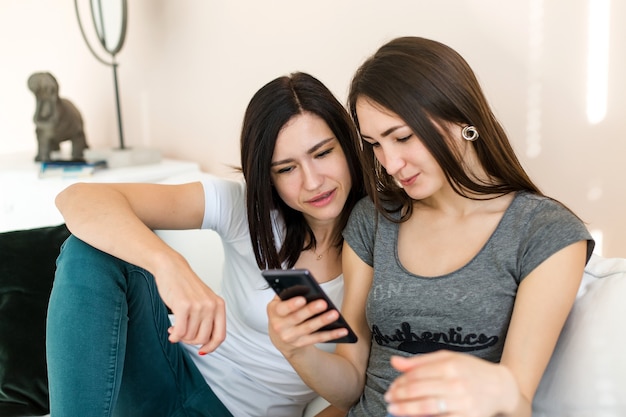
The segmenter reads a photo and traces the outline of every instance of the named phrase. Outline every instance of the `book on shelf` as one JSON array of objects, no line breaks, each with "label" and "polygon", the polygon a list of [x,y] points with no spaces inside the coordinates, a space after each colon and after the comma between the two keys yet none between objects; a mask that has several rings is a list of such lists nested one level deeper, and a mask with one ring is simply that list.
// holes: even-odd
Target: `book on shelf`
[{"label": "book on shelf", "polygon": [[87,177],[92,175],[99,170],[107,168],[107,164],[106,160],[95,160],[73,159],[69,159],[67,160],[53,160],[41,162],[39,174],[39,178],[55,177],[74,178]]}]

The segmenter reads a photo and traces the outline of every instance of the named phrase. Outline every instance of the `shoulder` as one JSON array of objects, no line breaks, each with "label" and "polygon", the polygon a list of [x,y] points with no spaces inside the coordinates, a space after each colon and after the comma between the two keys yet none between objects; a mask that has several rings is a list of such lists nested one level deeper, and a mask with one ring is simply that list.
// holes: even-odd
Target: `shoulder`
[{"label": "shoulder", "polygon": [[200,180],[204,188],[206,197],[217,196],[236,196],[241,197],[245,196],[246,185],[243,180],[236,180],[219,177],[211,174],[203,174]]},{"label": "shoulder", "polygon": [[369,197],[364,197],[357,203],[343,232],[343,236],[346,242],[360,258],[370,265],[372,265],[373,248],[378,227],[379,217],[376,213],[376,209],[372,201]]},{"label": "shoulder", "polygon": [[361,198],[356,204],[353,210],[353,213],[368,214],[370,214],[376,210],[374,205],[373,202],[369,196],[364,196],[366,197]]},{"label": "shoulder", "polygon": [[525,191],[519,191],[516,195],[513,201],[512,206],[522,210],[530,211],[537,210],[541,210],[547,208],[561,208],[565,209],[564,205],[558,201],[552,198],[546,196],[540,195]]},{"label": "shoulder", "polygon": [[346,229],[352,229],[366,227],[375,223],[378,217],[376,208],[370,198],[366,196],[357,202],[351,213]]},{"label": "shoulder", "polygon": [[205,206],[204,219],[202,227],[217,230],[223,237],[234,233],[237,235],[241,233],[247,232],[247,219],[245,207],[245,201],[246,187],[245,182],[218,177],[213,175],[207,174],[202,177],[201,182],[204,190]]},{"label": "shoulder", "polygon": [[499,248],[509,248],[521,262],[517,265],[522,269],[521,277],[525,276],[538,265],[553,254],[569,245],[582,240],[587,240],[587,259],[592,254],[594,242],[583,221],[574,213],[560,202],[552,198],[521,191],[516,196],[503,219],[501,232],[498,237]]},{"label": "shoulder", "polygon": [[585,228],[582,220],[572,211],[560,202],[552,198],[527,192],[519,192],[514,199],[509,209],[509,220],[517,220],[525,223],[527,228],[532,226],[539,227],[551,224],[569,224]]}]

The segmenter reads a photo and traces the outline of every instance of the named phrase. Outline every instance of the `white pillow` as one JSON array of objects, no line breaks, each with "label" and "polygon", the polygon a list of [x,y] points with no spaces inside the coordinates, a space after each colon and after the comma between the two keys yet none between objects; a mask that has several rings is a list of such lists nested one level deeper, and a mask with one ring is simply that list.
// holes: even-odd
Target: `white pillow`
[{"label": "white pillow", "polygon": [[533,404],[533,417],[626,417],[626,259],[616,258],[608,259],[593,255],[586,268],[577,299],[560,336],[554,353],[538,388]]}]

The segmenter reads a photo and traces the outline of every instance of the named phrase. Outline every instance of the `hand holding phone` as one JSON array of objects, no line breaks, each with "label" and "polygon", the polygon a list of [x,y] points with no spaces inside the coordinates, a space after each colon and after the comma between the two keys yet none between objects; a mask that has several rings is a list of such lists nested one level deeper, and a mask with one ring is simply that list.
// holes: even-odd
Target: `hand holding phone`
[{"label": "hand holding phone", "polygon": [[322,299],[326,301],[328,307],[323,313],[333,309],[339,312],[339,317],[336,321],[321,328],[317,331],[327,331],[345,327],[348,331],[348,335],[337,339],[327,341],[326,343],[354,343],[358,340],[356,335],[350,327],[332,301],[324,291],[309,271],[305,269],[291,269],[287,270],[277,269],[270,269],[261,272],[263,276],[270,286],[277,294],[281,300],[286,300],[296,296],[303,296],[308,303],[315,300]]}]

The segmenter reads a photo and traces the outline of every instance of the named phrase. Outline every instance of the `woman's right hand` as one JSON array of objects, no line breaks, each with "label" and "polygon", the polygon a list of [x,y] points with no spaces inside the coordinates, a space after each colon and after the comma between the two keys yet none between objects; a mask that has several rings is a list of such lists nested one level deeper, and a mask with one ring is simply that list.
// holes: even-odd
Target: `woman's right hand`
[{"label": "woman's right hand", "polygon": [[[364,370],[368,355],[369,339],[361,339],[356,343],[338,343],[334,354],[318,348],[316,344],[347,336],[347,329],[341,328],[328,331],[317,331],[322,327],[337,320],[339,313],[335,310],[325,311],[327,307],[325,300],[316,300],[307,304],[304,297],[295,297],[282,302],[277,296],[266,306],[269,321],[268,330],[271,341],[291,364],[306,384],[331,404],[341,410],[346,410],[357,401],[363,389],[364,378],[361,374]],[[364,362],[362,366],[354,365],[360,361]]]},{"label": "woman's right hand", "polygon": [[180,341],[188,344],[201,345],[198,353],[202,355],[212,352],[222,343],[226,335],[226,320],[224,300],[213,291],[197,276],[183,259],[183,265],[167,265],[155,275],[160,295],[164,302],[171,310],[175,318],[174,325],[169,328],[169,341],[175,343]]},{"label": "woman's right hand", "polygon": [[288,358],[292,356],[299,350],[308,346],[342,337],[347,335],[347,329],[342,328],[329,331],[317,331],[322,327],[332,323],[338,319],[339,313],[336,309],[323,313],[328,308],[325,300],[316,300],[307,304],[305,298],[300,296],[283,301],[276,295],[273,300],[268,304],[267,309],[269,324],[269,333],[272,343]]}]

